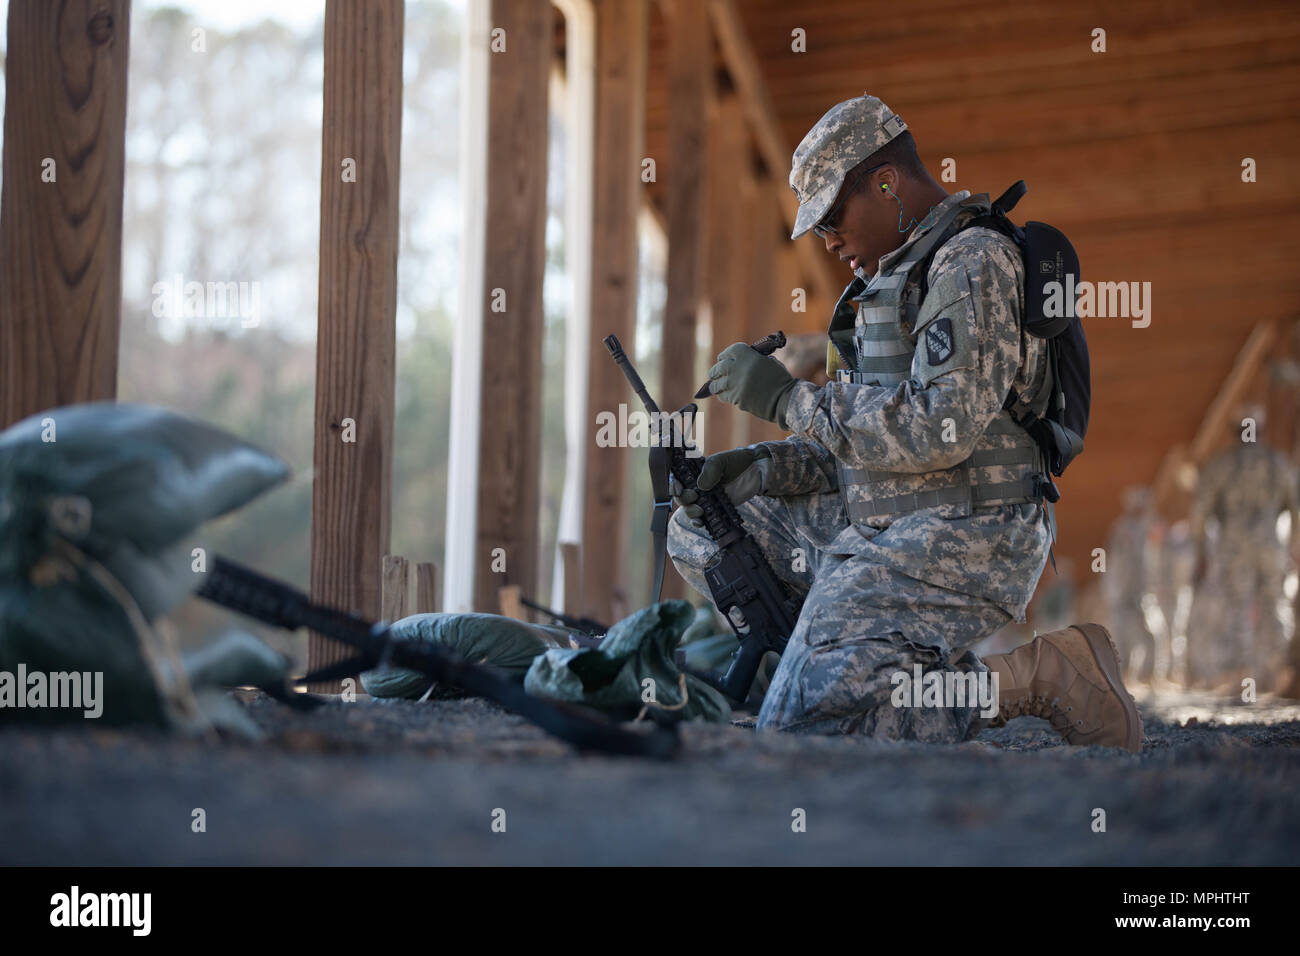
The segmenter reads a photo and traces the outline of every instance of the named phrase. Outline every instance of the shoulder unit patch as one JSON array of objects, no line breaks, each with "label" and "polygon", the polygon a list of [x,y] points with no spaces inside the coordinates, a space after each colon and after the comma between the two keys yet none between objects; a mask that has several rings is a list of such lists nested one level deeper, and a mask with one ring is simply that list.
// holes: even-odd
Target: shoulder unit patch
[{"label": "shoulder unit patch", "polygon": [[952,356],[954,348],[953,339],[953,331],[951,319],[945,317],[932,322],[925,331],[925,341],[928,364],[933,367],[940,365],[945,362]]}]

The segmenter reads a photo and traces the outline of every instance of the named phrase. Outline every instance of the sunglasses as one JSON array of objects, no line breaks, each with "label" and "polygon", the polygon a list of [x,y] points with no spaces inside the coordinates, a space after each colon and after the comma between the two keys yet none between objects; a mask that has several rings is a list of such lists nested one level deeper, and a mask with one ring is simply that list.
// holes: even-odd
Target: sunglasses
[{"label": "sunglasses", "polygon": [[857,191],[857,185],[863,178],[888,163],[882,163],[863,171],[854,176],[850,184],[841,189],[840,194],[835,203],[827,213],[812,229],[813,233],[819,238],[825,239],[827,235],[838,235],[838,219],[842,212],[846,200]]}]

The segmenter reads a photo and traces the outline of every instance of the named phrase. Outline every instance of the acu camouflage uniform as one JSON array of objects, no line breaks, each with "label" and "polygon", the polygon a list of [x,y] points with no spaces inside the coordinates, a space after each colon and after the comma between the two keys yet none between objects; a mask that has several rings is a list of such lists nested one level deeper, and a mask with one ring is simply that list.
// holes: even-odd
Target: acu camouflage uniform
[{"label": "acu camouflage uniform", "polygon": [[[901,353],[898,375],[876,377],[888,384],[798,382],[791,395],[784,423],[794,434],[784,441],[762,443],[773,457],[762,462],[764,493],[738,506],[748,531],[763,548],[777,574],[806,600],[760,711],[758,727],[810,733],[855,733],[882,738],[958,743],[973,732],[974,708],[899,708],[891,705],[892,675],[919,663],[924,671],[987,671],[970,646],[1023,614],[1048,557],[1049,531],[1043,508],[1038,502],[980,503],[951,497],[952,482],[1012,478],[1012,468],[998,464],[1013,427],[1002,405],[1012,387],[1028,398],[1045,392],[1046,352],[1041,341],[1021,333],[1024,268],[1015,242],[990,229],[972,226],[939,247],[928,273],[928,291],[911,321],[897,320],[888,349]],[[716,559],[717,549],[705,531],[693,527],[679,508],[669,528],[669,550],[680,573],[702,594],[709,595],[701,571]],[[964,191],[947,197],[898,249],[881,258],[877,277],[887,275],[929,231],[970,194]],[[857,342],[885,341],[865,305],[857,312]],[[945,319],[951,329],[950,348],[933,351],[921,331]],[[875,505],[861,498],[864,488],[875,493]],[[904,294],[920,299],[912,281]],[[977,214],[963,208],[958,223]],[[897,507],[904,498],[922,507]]]}]

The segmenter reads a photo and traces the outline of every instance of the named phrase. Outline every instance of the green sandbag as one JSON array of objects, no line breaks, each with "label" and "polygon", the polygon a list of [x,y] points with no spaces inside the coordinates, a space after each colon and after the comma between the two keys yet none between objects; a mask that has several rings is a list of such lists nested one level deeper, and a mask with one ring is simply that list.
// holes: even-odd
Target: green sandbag
[{"label": "green sandbag", "polygon": [[33,708],[0,707],[0,722],[77,723],[84,726],[138,724],[163,727],[173,722],[132,627],[120,604],[79,571],[74,578],[35,588],[8,578],[0,579],[0,671],[17,674],[21,664],[28,673],[103,673],[100,695],[103,713],[94,720],[84,720],[83,710],[51,707]]},{"label": "green sandbag", "polygon": [[[390,631],[399,638],[435,642],[473,663],[482,663],[496,668],[511,679],[521,680],[535,658],[561,641],[567,645],[567,630],[531,624],[504,616],[482,613],[459,613],[439,612],[412,615],[393,623]],[[400,667],[385,667],[361,673],[362,686],[372,697],[419,699],[427,695],[441,695],[453,689],[434,688],[429,678],[418,672]]]},{"label": "green sandbag", "polygon": [[[580,703],[621,715],[645,704],[646,680],[653,680],[654,703],[685,719],[727,723],[731,718],[731,708],[721,693],[691,675],[684,675],[674,662],[673,652],[696,613],[687,601],[667,601],[651,605],[618,622],[610,630],[598,649],[552,649],[536,659],[525,677],[525,689],[535,696]],[[686,699],[683,703],[681,680],[685,678]]]},{"label": "green sandbag", "polygon": [[[706,604],[696,608],[694,620],[684,633],[680,645],[687,666],[694,671],[715,672],[725,672],[738,646],[736,635],[725,624],[720,625],[712,607]],[[761,701],[779,664],[780,656],[774,652],[769,652],[762,657],[748,696],[751,701]]]},{"label": "green sandbag", "polygon": [[695,608],[693,620],[684,632],[678,646],[683,649],[698,641],[713,637],[721,630],[727,630],[725,626],[720,627],[712,607],[708,605],[701,605]]},{"label": "green sandbag", "polygon": [[[289,468],[277,458],[217,428],[158,407],[102,402],[52,409],[27,418],[0,433],[0,670],[13,672],[21,662],[29,672],[103,672],[103,723],[154,723],[189,729],[208,726],[200,705],[176,672],[181,663],[149,626],[198,586],[183,539],[204,522],[237,508],[287,477]],[[227,666],[217,666],[231,645],[205,659],[208,673],[243,682],[243,665],[233,657]],[[25,719],[82,719],[78,711],[25,709],[0,715]],[[77,521],[55,506],[61,502],[77,505]],[[142,634],[151,637],[151,647],[143,647]],[[126,608],[138,609],[134,623]]]},{"label": "green sandbag", "polygon": [[697,639],[682,648],[687,665],[693,670],[708,671],[717,671],[725,668],[739,644],[734,633],[729,631],[725,633],[713,633],[705,637]]},{"label": "green sandbag", "polygon": [[183,656],[182,663],[189,682],[195,687],[268,687],[284,685],[292,670],[292,661],[248,632],[234,630],[223,633],[203,646]]},{"label": "green sandbag", "polygon": [[33,415],[0,433],[0,584],[12,577],[25,579],[31,567],[48,551],[50,538],[58,532],[51,515],[53,498],[88,504],[89,525],[80,533],[63,535],[124,584],[148,620],[166,613],[199,584],[179,543],[203,523],[238,508],[288,477],[289,469],[281,460],[211,425],[154,406],[98,402],[53,409]]},{"label": "green sandbag", "polygon": [[[683,648],[686,666],[696,671],[725,672],[738,646],[737,638],[733,632],[728,631],[697,639]],[[749,700],[753,702],[762,700],[780,661],[780,656],[774,652],[769,651],[762,658],[749,692]]]}]

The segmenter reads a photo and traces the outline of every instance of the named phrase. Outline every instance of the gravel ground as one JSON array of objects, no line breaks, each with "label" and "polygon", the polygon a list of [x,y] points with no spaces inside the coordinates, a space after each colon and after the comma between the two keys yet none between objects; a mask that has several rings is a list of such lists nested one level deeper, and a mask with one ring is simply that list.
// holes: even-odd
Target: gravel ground
[{"label": "gravel ground", "polygon": [[[1250,706],[1211,695],[1136,689],[1148,735],[1141,756],[1113,749],[1067,747],[1042,720],[1021,719],[965,745],[945,746],[762,734],[741,726],[685,726],[683,755],[671,764],[581,755],[484,700],[330,703],[314,713],[296,713],[256,694],[239,695],[268,736],[260,743],[182,740],[139,731],[0,731],[0,863],[11,864],[933,864],[1294,864],[1300,856],[1300,705],[1264,699]],[[206,833],[190,829],[195,807],[206,813]],[[791,830],[796,807],[806,813],[806,833]],[[1095,808],[1105,810],[1105,832],[1094,832]]]}]

